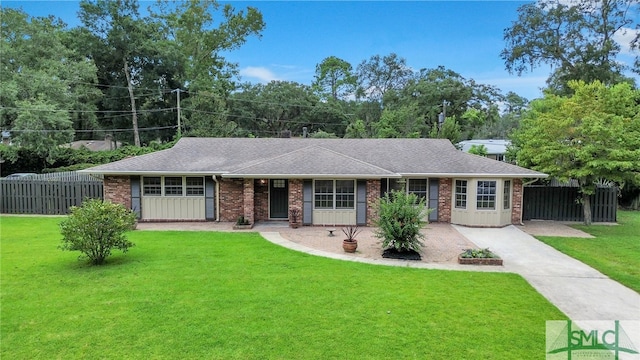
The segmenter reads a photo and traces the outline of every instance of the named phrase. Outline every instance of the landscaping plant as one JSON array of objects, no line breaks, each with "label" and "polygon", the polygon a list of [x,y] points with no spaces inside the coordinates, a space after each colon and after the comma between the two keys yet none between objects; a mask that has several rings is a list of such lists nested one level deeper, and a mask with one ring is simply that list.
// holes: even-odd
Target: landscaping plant
[{"label": "landscaping plant", "polygon": [[421,241],[425,236],[420,231],[426,223],[423,219],[428,213],[423,199],[414,194],[409,194],[399,191],[392,191],[379,200],[378,207],[379,218],[374,221],[376,227],[375,236],[382,239],[382,245],[384,249],[392,248],[399,252],[418,251],[423,244]]},{"label": "landscaping plant", "polygon": [[70,216],[60,223],[61,233],[63,237],[62,242],[59,248],[63,250],[78,251],[82,253],[81,257],[86,256],[92,265],[99,265],[104,263],[106,258],[111,255],[112,248],[125,252],[134,244],[127,239],[125,233],[134,228],[136,220],[136,214],[122,205],[98,199],[86,199],[80,207],[72,207]]},{"label": "landscaping plant", "polygon": [[487,248],[483,249],[465,249],[463,253],[460,256],[463,258],[498,258],[498,256],[492,252]]}]

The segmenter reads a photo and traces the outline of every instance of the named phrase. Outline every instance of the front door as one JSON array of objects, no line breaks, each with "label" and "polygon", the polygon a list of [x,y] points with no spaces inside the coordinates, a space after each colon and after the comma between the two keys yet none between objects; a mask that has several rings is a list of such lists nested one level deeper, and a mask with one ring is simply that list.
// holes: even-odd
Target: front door
[{"label": "front door", "polygon": [[269,216],[273,219],[288,219],[288,179],[271,179],[269,189],[270,193],[269,204],[270,212]]}]

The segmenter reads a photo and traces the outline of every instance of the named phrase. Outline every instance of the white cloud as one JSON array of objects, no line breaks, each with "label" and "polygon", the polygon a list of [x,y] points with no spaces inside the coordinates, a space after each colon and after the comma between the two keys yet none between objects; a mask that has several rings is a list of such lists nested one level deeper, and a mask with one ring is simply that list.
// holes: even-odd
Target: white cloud
[{"label": "white cloud", "polygon": [[638,53],[637,49],[635,51],[630,48],[630,44],[633,39],[637,36],[640,31],[639,29],[625,28],[624,27],[615,32],[612,39],[621,46],[621,53],[623,54],[634,55]]},{"label": "white cloud", "polygon": [[281,79],[270,70],[264,67],[253,67],[249,66],[240,70],[240,75],[244,77],[255,79],[262,83],[267,83],[271,81],[277,81]]}]

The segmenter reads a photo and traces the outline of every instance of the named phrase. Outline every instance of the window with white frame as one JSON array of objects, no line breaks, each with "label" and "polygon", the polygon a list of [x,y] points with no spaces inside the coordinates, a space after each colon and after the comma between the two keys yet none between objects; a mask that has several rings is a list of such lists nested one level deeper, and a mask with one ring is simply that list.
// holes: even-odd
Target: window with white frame
[{"label": "window with white frame", "polygon": [[187,177],[173,176],[171,177],[143,177],[142,182],[142,188],[143,196],[168,196],[172,197],[189,196],[204,196],[204,177]]},{"label": "window with white frame", "polygon": [[162,196],[162,177],[143,177],[143,195],[148,196]]},{"label": "window with white frame", "polygon": [[164,177],[164,196],[183,196],[183,177]]},{"label": "window with white frame", "polygon": [[355,180],[315,180],[314,189],[314,209],[355,209]]},{"label": "window with white frame", "polygon": [[204,178],[200,177],[186,177],[186,196],[203,196],[204,194]]},{"label": "window with white frame", "polygon": [[466,209],[467,205],[467,180],[456,180],[455,183],[455,207],[461,209]]},{"label": "window with white frame", "polygon": [[496,181],[477,181],[477,209],[491,210],[495,210],[496,196]]},{"label": "window with white frame", "polygon": [[510,209],[511,205],[511,181],[509,180],[505,180],[503,186],[503,207],[506,211],[506,209]]},{"label": "window with white frame", "polygon": [[417,195],[419,199],[425,200],[426,202],[427,194],[427,179],[409,179],[408,182],[408,193]]}]

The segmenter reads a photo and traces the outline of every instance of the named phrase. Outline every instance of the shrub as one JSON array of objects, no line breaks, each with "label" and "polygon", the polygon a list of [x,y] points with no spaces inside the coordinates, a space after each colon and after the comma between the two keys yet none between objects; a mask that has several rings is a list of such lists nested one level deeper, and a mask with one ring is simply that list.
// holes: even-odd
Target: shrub
[{"label": "shrub", "polygon": [[499,258],[497,255],[492,252],[487,248],[483,249],[465,249],[463,253],[459,257],[466,258]]},{"label": "shrub", "polygon": [[399,191],[394,191],[387,194],[379,200],[378,207],[379,218],[375,222],[376,229],[375,236],[381,239],[383,248],[393,248],[399,252],[410,251],[418,251],[423,244],[420,240],[425,236],[420,232],[425,223],[424,218],[428,213],[424,200],[413,194],[409,194]]},{"label": "shrub", "polygon": [[83,254],[79,257],[86,256],[92,264],[97,265],[103,264],[113,248],[120,250],[124,253],[134,244],[126,238],[125,232],[134,228],[136,217],[135,213],[121,205],[98,199],[87,199],[80,207],[72,206],[70,215],[60,223],[61,233],[63,237],[60,249],[71,251],[79,251]]}]

